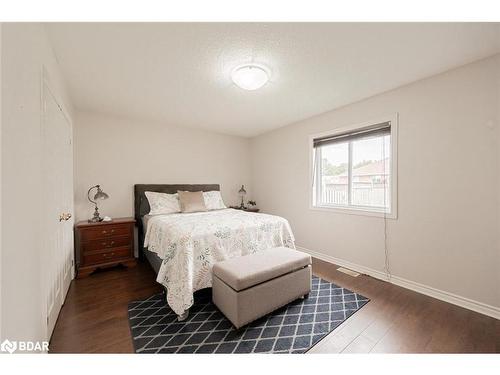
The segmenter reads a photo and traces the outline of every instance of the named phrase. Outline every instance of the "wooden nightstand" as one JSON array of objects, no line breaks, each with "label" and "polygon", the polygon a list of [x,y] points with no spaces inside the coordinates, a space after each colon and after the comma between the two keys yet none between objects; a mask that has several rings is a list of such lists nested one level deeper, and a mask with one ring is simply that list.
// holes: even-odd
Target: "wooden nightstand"
[{"label": "wooden nightstand", "polygon": [[118,218],[108,222],[90,223],[86,221],[79,222],[75,226],[75,238],[76,244],[75,248],[79,253],[80,262],[78,266],[78,271],[77,278],[85,277],[89,275],[98,268],[102,268],[114,266],[120,264],[130,267],[136,265],[136,260],[134,257],[134,226],[135,222],[134,218]]},{"label": "wooden nightstand", "polygon": [[249,207],[242,208],[239,206],[229,206],[229,208],[240,210],[241,210],[248,212],[252,212],[257,213],[261,210],[260,209],[256,208],[247,208]]}]

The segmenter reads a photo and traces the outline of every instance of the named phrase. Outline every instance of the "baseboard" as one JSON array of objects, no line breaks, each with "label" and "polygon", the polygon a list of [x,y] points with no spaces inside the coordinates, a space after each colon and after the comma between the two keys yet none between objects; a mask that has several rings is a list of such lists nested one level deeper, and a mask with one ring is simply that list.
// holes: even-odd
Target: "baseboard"
[{"label": "baseboard", "polygon": [[344,267],[351,269],[355,271],[402,287],[449,303],[492,317],[496,319],[500,319],[500,308],[469,299],[449,292],[444,291],[397,276],[391,276],[389,279],[385,273],[368,267],[357,264],[312,250],[297,246],[298,250],[305,252],[318,259]]}]

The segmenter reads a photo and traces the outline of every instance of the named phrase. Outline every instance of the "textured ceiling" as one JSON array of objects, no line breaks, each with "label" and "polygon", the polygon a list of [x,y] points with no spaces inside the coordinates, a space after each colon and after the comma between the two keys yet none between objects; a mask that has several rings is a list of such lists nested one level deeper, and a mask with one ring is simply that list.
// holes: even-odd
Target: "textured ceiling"
[{"label": "textured ceiling", "polygon": [[[454,23],[438,24],[336,23],[68,23],[46,25],[76,108],[162,122],[174,125],[191,127],[244,136],[253,136],[426,77],[500,52],[500,24]],[[270,82],[258,91],[244,91],[231,83],[230,74],[235,66],[252,61],[268,66],[272,73]]]}]

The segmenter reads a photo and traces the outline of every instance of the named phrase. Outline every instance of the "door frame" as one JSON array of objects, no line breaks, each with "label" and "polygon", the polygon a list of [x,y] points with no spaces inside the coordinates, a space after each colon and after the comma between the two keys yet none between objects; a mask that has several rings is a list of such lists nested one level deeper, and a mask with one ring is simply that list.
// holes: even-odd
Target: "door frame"
[{"label": "door frame", "polygon": [[[46,100],[45,89],[46,88],[66,120],[69,127],[69,132],[71,147],[72,161],[74,161],[73,122],[67,111],[62,99],[53,88],[52,80],[46,66],[42,63],[40,70],[40,122],[39,126],[41,145],[43,148],[43,141],[45,126],[45,104]],[[48,291],[48,284],[46,275],[43,271],[43,267],[42,266],[41,278],[42,306],[42,310],[44,313],[43,320],[43,324],[47,341],[50,339],[47,322],[47,310],[46,299]],[[71,280],[75,279],[75,265],[74,244],[71,254],[72,267],[71,268]],[[43,210],[39,213],[42,218],[40,221],[40,233],[44,233],[44,224]],[[43,173],[45,167],[43,157],[40,160],[40,169]],[[72,194],[72,203],[71,205],[73,218],[74,216],[74,198]],[[74,163],[72,163],[72,182],[74,185]],[[63,295],[62,305],[64,305],[67,293]],[[46,245],[46,241],[42,241],[44,248]],[[43,258],[40,263],[43,264],[44,260]],[[46,249],[42,249],[44,254]]]}]

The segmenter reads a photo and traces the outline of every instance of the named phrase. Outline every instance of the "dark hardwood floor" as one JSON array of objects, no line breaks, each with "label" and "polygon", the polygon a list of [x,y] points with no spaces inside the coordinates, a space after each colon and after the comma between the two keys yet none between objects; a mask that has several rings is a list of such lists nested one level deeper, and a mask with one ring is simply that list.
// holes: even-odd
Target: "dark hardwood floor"
[{"label": "dark hardwood floor", "polygon": [[161,286],[155,282],[155,273],[146,262],[140,262],[137,266],[129,269],[120,267],[99,271],[85,278],[73,280],[54,330],[49,347],[49,353],[132,353],[133,349],[127,315],[127,308],[128,302],[148,297],[161,291]]},{"label": "dark hardwood floor", "polygon": [[470,353],[500,353],[500,320],[489,317],[364,275],[355,278],[336,271],[337,266],[318,260],[314,260],[313,269],[315,274],[368,297],[371,301],[315,346],[310,352],[315,353]]},{"label": "dark hardwood floor", "polygon": [[[500,353],[500,321],[364,275],[355,278],[336,271],[337,266],[314,259],[313,272],[318,276],[364,295],[372,300],[311,349],[311,353]],[[127,317],[127,305],[129,301],[148,297],[162,290],[155,281],[155,275],[147,263],[140,263],[137,267],[129,269],[118,268],[102,271],[86,278],[73,281],[50,342],[50,353],[128,353],[133,352]]]}]

